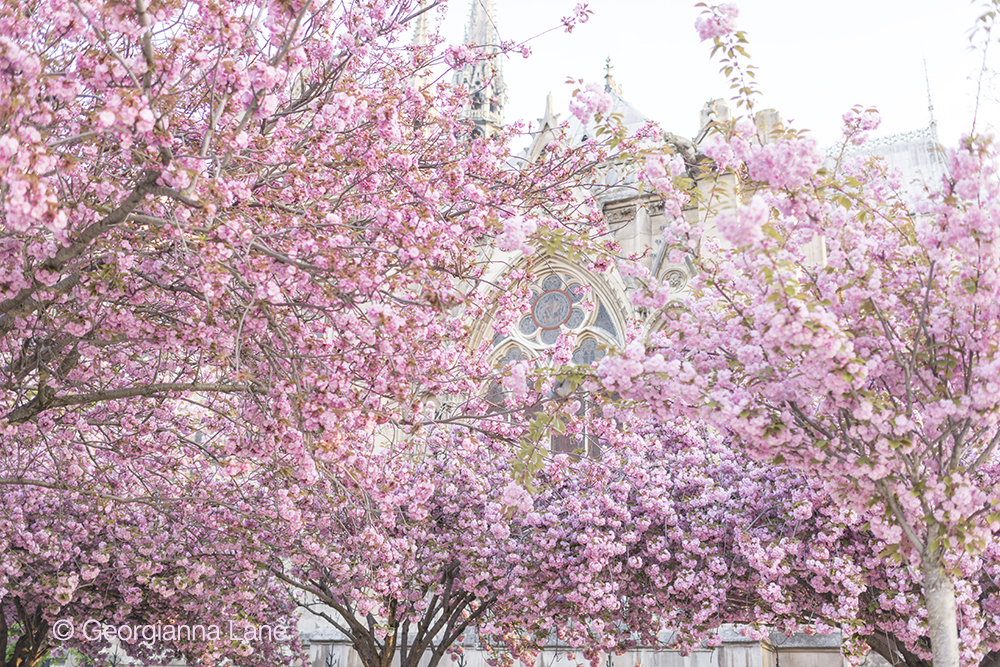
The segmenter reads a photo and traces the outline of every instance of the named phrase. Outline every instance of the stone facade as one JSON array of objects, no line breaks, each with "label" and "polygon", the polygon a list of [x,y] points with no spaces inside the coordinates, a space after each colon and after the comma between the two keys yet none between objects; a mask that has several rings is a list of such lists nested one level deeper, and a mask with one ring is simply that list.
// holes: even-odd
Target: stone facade
[{"label": "stone facade", "polygon": [[[602,654],[600,667],[848,667],[840,652],[840,635],[796,635],[790,638],[776,633],[764,642],[744,638],[733,626],[724,626],[720,631],[721,646],[697,650],[686,656],[677,651],[646,648],[637,649],[620,655]],[[343,636],[329,628],[304,620],[303,633],[309,643],[309,667],[363,667],[359,657]],[[520,663],[515,667],[584,667],[589,664],[580,658],[569,659],[569,649],[552,644],[546,648],[532,666]],[[445,656],[439,667],[487,667],[487,654],[476,646],[475,639],[464,642],[464,652],[459,657]],[[861,667],[887,667],[887,663],[873,652]]]}]

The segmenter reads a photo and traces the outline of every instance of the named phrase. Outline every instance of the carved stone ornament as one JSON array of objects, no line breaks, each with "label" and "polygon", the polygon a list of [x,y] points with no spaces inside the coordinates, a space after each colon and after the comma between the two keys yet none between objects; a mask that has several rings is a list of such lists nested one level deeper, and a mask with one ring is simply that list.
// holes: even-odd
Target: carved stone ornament
[{"label": "carved stone ornament", "polygon": [[669,283],[672,291],[677,292],[685,287],[687,280],[687,276],[683,271],[674,269],[667,272],[664,276],[664,280]]},{"label": "carved stone ornament", "polygon": [[609,224],[623,223],[630,222],[635,218],[636,212],[636,206],[626,206],[618,208],[606,210],[605,215]]}]

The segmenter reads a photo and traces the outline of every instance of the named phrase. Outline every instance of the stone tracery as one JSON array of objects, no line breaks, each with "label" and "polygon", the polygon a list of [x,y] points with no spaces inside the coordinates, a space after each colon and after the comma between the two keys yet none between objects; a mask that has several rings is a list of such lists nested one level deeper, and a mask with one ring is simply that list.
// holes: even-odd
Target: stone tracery
[{"label": "stone tracery", "polygon": [[578,340],[573,356],[574,363],[588,365],[604,356],[606,347],[620,344],[622,324],[613,314],[616,310],[608,289],[599,285],[599,279],[585,274],[577,267],[557,266],[540,276],[532,285],[530,305],[507,336],[498,336],[494,342],[496,362],[500,365],[536,356],[544,349],[555,344],[564,331],[578,333]]}]

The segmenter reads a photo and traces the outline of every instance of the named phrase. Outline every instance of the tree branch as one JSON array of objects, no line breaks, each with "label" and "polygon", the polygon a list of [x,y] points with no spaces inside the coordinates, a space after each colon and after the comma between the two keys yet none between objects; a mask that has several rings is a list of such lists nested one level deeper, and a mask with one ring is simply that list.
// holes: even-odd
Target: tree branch
[{"label": "tree branch", "polygon": [[25,422],[47,409],[144,396],[151,396],[176,391],[193,392],[236,393],[251,390],[253,386],[246,384],[211,383],[158,383],[149,385],[65,396],[55,396],[52,388],[42,385],[37,394],[32,400],[8,413],[4,419],[13,424]]},{"label": "tree branch", "polygon": [[[125,220],[151,190],[159,176],[159,172],[147,171],[143,180],[117,208],[102,219],[83,230],[71,244],[60,249],[55,256],[42,263],[38,268],[57,273],[70,261],[80,256],[94,240]],[[7,313],[19,308],[40,288],[41,284],[36,280],[31,286],[22,288],[14,297],[0,301],[0,314]]]}]

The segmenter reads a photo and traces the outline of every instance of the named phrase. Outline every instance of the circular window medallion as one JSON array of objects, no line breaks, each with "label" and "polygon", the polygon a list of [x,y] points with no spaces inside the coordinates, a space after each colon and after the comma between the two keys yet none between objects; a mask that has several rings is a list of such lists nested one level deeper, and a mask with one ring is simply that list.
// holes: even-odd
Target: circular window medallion
[{"label": "circular window medallion", "polygon": [[533,304],[531,313],[533,321],[542,329],[549,330],[558,328],[570,318],[573,303],[569,295],[560,289],[550,289],[539,296]]}]

